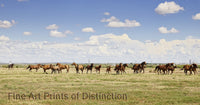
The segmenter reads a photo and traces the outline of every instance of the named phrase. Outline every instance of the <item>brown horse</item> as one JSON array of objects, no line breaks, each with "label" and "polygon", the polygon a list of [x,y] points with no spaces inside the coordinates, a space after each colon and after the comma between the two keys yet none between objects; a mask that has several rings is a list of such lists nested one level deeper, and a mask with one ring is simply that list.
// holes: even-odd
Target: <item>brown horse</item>
[{"label": "brown horse", "polygon": [[170,72],[170,70],[172,75],[175,69],[176,68],[178,67],[175,66],[169,66],[168,69],[168,75]]},{"label": "brown horse", "polygon": [[143,72],[144,74],[144,70],[146,63],[145,61],[141,63],[140,66],[140,73]]},{"label": "brown horse", "polygon": [[163,70],[163,72],[165,75],[168,69],[169,65],[170,64],[165,64],[167,65],[160,65],[156,66],[155,71],[157,70],[158,74],[160,74]]},{"label": "brown horse", "polygon": [[133,71],[134,69],[133,73],[138,73],[139,69],[140,71],[141,65],[142,64],[134,64],[132,68]]},{"label": "brown horse", "polygon": [[108,75],[111,70],[111,66],[107,66],[106,73],[108,73]]},{"label": "brown horse", "polygon": [[51,65],[42,65],[41,67],[43,68],[44,72],[44,73],[49,74],[45,71],[52,68],[49,66]]},{"label": "brown horse", "polygon": [[119,71],[120,69],[122,75],[122,73],[126,73],[125,69],[126,69],[127,66],[128,68],[128,64],[122,64],[124,65],[120,64],[120,68]]},{"label": "brown horse", "polygon": [[197,64],[194,64],[194,63],[190,65],[184,65],[182,69],[180,70],[184,70],[184,72],[187,76],[187,71],[191,72],[190,73],[190,75],[192,75],[192,71],[193,71],[195,75],[197,71],[196,72]]},{"label": "brown horse", "polygon": [[41,66],[41,64],[36,64],[38,65],[30,65],[25,69],[29,69],[30,72],[32,69],[36,69],[36,73]]},{"label": "brown horse", "polygon": [[96,71],[97,74],[97,70],[98,71],[100,75],[100,71],[101,65],[95,67]]},{"label": "brown horse", "polygon": [[138,73],[139,70],[140,74],[142,71],[144,74],[144,70],[146,63],[145,61],[139,64],[134,64],[132,68],[134,71],[134,73]]},{"label": "brown horse", "polygon": [[119,74],[119,71],[121,63],[120,64],[116,64],[115,68],[114,69],[116,72],[116,74]]},{"label": "brown horse", "polygon": [[87,71],[87,75],[88,73],[89,69],[91,74],[92,73],[93,63],[90,64],[92,65],[87,65],[86,67]]},{"label": "brown horse", "polygon": [[12,69],[14,66],[13,62],[12,64],[10,64],[8,65],[8,69]]},{"label": "brown horse", "polygon": [[52,70],[51,74],[56,73],[57,70],[59,74],[60,73],[63,71],[58,67],[60,66],[53,66],[51,63],[50,65],[50,69]]},{"label": "brown horse", "polygon": [[83,65],[79,65],[74,62],[70,65],[74,65],[76,69],[76,73],[79,73],[79,70],[81,70],[83,75],[84,66]]},{"label": "brown horse", "polygon": [[66,73],[70,72],[69,71],[69,67],[70,69],[69,65],[63,65],[59,63],[56,64],[57,67],[58,65],[61,70],[64,69],[66,69]]},{"label": "brown horse", "polygon": [[197,64],[193,63],[192,66],[192,71],[194,72],[194,76],[197,72],[196,68],[197,69],[198,68]]},{"label": "brown horse", "polygon": [[116,64],[115,69],[114,70],[116,71],[116,75],[117,73],[118,75],[120,70],[122,75],[122,73],[126,73],[125,70],[126,67],[128,67],[128,64],[124,64],[120,63],[121,64]]}]

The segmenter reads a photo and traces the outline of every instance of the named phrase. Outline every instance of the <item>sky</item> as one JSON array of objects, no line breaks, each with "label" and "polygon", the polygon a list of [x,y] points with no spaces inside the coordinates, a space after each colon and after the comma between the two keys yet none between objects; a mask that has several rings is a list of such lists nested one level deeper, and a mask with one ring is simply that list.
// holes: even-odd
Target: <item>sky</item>
[{"label": "sky", "polygon": [[182,63],[187,63],[191,60],[196,63],[200,63],[200,6],[200,0],[176,0],[172,1],[166,0],[0,0],[0,62],[7,63],[11,61],[15,63],[65,62],[71,62],[86,63],[90,62],[99,63],[118,63],[122,62],[131,63],[136,63],[144,61],[151,63],[165,63],[169,62]]}]

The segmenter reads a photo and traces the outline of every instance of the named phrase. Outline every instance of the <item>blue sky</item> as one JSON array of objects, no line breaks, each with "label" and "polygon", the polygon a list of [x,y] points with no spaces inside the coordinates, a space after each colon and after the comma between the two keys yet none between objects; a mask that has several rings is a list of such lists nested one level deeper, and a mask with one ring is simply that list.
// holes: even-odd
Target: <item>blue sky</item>
[{"label": "blue sky", "polygon": [[[14,62],[23,62],[28,60],[26,59],[31,59],[33,54],[34,60],[29,60],[29,62],[52,62],[65,61],[70,62],[74,61],[83,62],[87,62],[90,58],[94,62],[139,62],[146,59],[150,62],[167,62],[171,61],[180,63],[182,62],[186,62],[190,59],[195,59],[194,62],[200,62],[199,54],[193,52],[199,52],[200,26],[200,0],[176,0],[172,1],[164,0],[0,0],[0,23],[0,38],[2,50],[0,58],[5,60],[0,60],[0,62],[8,61],[12,60]],[[138,41],[144,45],[135,47],[139,47],[144,46],[140,49],[131,47],[124,48],[124,53],[123,51],[118,55],[122,57],[114,60],[111,59],[116,57],[114,56],[108,59],[108,55],[107,51],[112,52],[112,49],[115,45],[122,44],[117,40],[110,45],[109,40],[128,35],[127,40]],[[164,48],[169,46],[165,45],[163,50],[167,50],[163,54],[160,50],[160,56],[156,58],[155,53],[147,49],[147,43],[153,43],[152,47],[157,47],[161,45],[164,39],[167,43],[175,43],[169,47],[171,48]],[[40,60],[34,55],[38,55],[38,50],[44,49],[45,45],[51,46],[48,50],[51,54],[45,58]],[[38,45],[40,49],[34,48],[35,50],[30,54],[27,52],[30,47],[25,46],[20,50],[18,55],[12,48],[20,48],[19,46],[25,43],[29,43],[33,47]],[[81,54],[73,50],[67,51],[63,51],[52,47],[58,44],[64,44],[62,49],[71,49],[67,47],[75,47],[81,51]],[[177,49],[182,49],[182,50],[174,52],[172,57],[170,51],[177,46],[175,41],[182,41],[182,46]],[[130,51],[134,51],[130,55],[134,58],[125,59],[121,59]],[[106,47],[103,52],[95,56],[95,50],[101,52],[102,47]],[[87,43],[95,43],[96,48],[88,47]],[[197,42],[187,47],[188,40]],[[69,53],[69,56],[64,57],[66,60],[56,57],[61,56]],[[147,52],[146,58],[142,58],[144,54],[141,52]],[[51,52],[51,48],[59,51],[57,52]],[[41,52],[40,56],[47,54],[47,52]],[[125,46],[129,46],[130,44],[121,43]],[[192,53],[187,51],[189,49],[194,50]],[[82,47],[78,46],[80,44],[86,45]],[[81,50],[81,48],[86,48],[89,50]],[[155,60],[161,57],[163,60]],[[77,53],[77,55],[70,55],[73,53]],[[103,40],[103,43],[96,43]],[[26,56],[21,60],[22,55]],[[185,60],[180,60],[183,56]],[[183,55],[178,58],[177,55]],[[110,35],[110,39],[106,37]],[[99,38],[94,38],[95,35]],[[110,20],[111,18],[116,20]],[[10,55],[4,55],[8,53]],[[89,57],[93,55],[93,58]],[[10,23],[5,23],[6,21]]]}]

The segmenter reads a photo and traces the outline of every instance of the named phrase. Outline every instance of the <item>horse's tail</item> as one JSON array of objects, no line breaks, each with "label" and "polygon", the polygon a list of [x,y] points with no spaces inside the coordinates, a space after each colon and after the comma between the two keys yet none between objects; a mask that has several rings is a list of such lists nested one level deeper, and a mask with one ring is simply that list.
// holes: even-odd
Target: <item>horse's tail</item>
[{"label": "horse's tail", "polygon": [[155,71],[159,68],[158,67],[157,65],[154,71],[157,72]]},{"label": "horse's tail", "polygon": [[30,68],[30,65],[26,68],[26,69]]}]

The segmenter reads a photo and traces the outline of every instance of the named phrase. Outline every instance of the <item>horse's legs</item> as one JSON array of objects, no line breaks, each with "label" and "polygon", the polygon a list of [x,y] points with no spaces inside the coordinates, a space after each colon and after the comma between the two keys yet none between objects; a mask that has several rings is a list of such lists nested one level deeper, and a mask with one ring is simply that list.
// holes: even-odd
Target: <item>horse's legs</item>
[{"label": "horse's legs", "polygon": [[53,74],[53,70],[52,69],[51,74]]},{"label": "horse's legs", "polygon": [[30,67],[29,71],[31,72],[32,69]]}]

